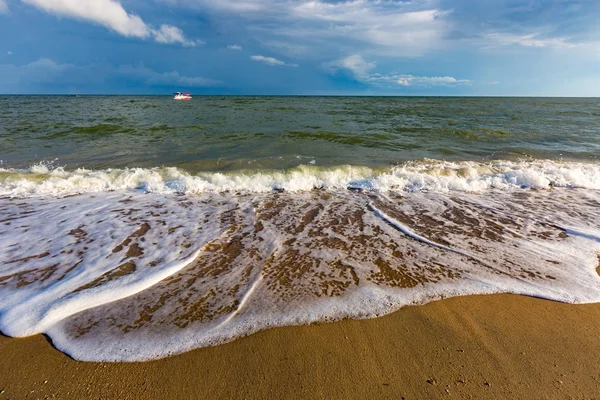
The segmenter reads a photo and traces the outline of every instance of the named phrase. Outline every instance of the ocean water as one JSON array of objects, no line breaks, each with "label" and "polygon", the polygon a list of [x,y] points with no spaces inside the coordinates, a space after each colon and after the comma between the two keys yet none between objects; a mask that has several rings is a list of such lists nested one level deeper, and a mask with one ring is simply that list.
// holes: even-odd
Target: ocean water
[{"label": "ocean water", "polygon": [[504,98],[253,97],[197,97],[189,102],[176,102],[165,96],[0,96],[0,332],[15,337],[46,333],[56,347],[79,360],[129,361],[154,359],[200,347],[226,342],[271,327],[379,316],[412,305],[452,296],[491,293],[515,293],[572,303],[599,302],[600,206],[600,99]]}]

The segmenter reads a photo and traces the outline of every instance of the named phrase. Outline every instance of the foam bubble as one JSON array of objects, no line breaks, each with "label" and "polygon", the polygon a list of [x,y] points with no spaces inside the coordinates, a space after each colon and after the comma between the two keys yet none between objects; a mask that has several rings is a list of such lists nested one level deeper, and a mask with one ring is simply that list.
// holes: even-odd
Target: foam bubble
[{"label": "foam bubble", "polygon": [[0,195],[28,197],[40,195],[49,196],[62,196],[85,193],[94,193],[127,190],[135,190],[152,193],[218,193],[222,192],[267,193],[273,190],[295,192],[309,191],[315,189],[343,190],[347,188],[386,191],[480,192],[494,189],[509,190],[525,187],[530,188],[571,187],[600,189],[600,165],[552,161],[499,161],[487,163],[465,162],[450,162],[425,160],[417,162],[409,162],[384,170],[378,170],[357,166],[343,166],[331,168],[321,168],[311,165],[299,167],[284,171],[235,171],[228,173],[201,173],[194,175],[174,167],[152,168],[135,168],[96,170],[78,169],[70,171],[62,167],[51,168],[47,165],[36,165],[25,171],[9,169],[0,169]]},{"label": "foam bubble", "polygon": [[[410,305],[450,296],[504,292],[524,294],[573,303],[600,302],[600,279],[595,270],[600,249],[599,212],[600,194],[590,189],[555,188],[550,190],[496,189],[474,192],[448,189],[450,182],[438,190],[390,191],[307,190],[259,193],[206,192],[187,194],[163,192],[105,191],[61,198],[33,197],[26,199],[0,198],[0,331],[18,337],[45,332],[59,349],[80,360],[128,361],[158,358],[203,346],[219,344],[269,327],[353,318],[371,318]],[[429,179],[478,179],[485,167],[436,163],[397,167]],[[344,174],[328,172],[310,184],[341,179],[361,184],[349,167]],[[53,173],[73,179],[73,173],[60,170]],[[138,170],[148,184],[148,174],[158,171]],[[499,174],[496,166],[486,166],[488,173]],[[173,168],[170,174],[184,174]]]}]

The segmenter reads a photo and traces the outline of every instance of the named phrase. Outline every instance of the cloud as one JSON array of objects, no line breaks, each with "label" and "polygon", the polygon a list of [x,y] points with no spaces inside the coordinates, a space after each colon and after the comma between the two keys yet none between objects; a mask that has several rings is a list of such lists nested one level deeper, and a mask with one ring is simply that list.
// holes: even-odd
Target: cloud
[{"label": "cloud", "polygon": [[365,61],[361,55],[355,54],[357,55],[351,55],[342,59],[324,65],[328,68],[333,71],[340,69],[348,70],[359,80],[367,79],[369,76],[369,71],[377,67],[375,62],[369,62]]},{"label": "cloud", "polygon": [[152,33],[155,37],[156,42],[166,44],[179,43],[187,47],[193,47],[199,44],[204,44],[204,41],[197,41],[187,40],[184,35],[181,29],[177,27],[170,25],[162,24],[159,30],[153,30]]},{"label": "cloud", "polygon": [[20,0],[26,3],[32,5],[51,14],[62,16],[66,16],[77,19],[93,22],[110,29],[124,36],[129,37],[148,38],[151,34],[151,30],[142,20],[139,16],[127,13],[119,2],[112,0]]},{"label": "cloud", "polygon": [[61,71],[75,67],[73,64],[60,64],[50,59],[46,58],[41,58],[36,61],[30,63],[25,66],[26,68],[37,69],[42,69],[58,71]]},{"label": "cloud", "polygon": [[189,87],[207,87],[220,85],[222,82],[197,76],[196,77],[182,76],[179,72],[174,71],[163,73],[159,73],[147,68],[142,64],[135,66],[127,65],[121,66],[117,69],[117,73],[121,75],[143,79],[147,85],[152,86],[161,85],[159,86],[169,85],[173,85]]},{"label": "cloud", "polygon": [[13,53],[13,52],[9,50],[8,52],[7,50],[7,55],[12,55]]},{"label": "cloud", "polygon": [[483,36],[487,39],[499,45],[518,45],[526,47],[545,47],[568,48],[578,47],[580,45],[569,42],[569,38],[561,37],[544,37],[540,34],[535,34],[519,35],[503,33],[490,33]]},{"label": "cloud", "polygon": [[154,29],[143,21],[139,16],[127,12],[117,0],[20,0],[23,2],[36,7],[50,14],[91,22],[105,27],[123,36],[144,39],[153,38],[159,43],[179,43],[185,46],[194,46],[196,42],[185,39],[183,33],[179,28],[169,25],[161,25],[159,29]]},{"label": "cloud", "polygon": [[235,45],[228,45],[227,48],[231,50],[234,50],[239,51],[243,49],[242,46],[234,44]]},{"label": "cloud", "polygon": [[262,62],[270,65],[277,66],[285,66],[296,67],[299,65],[295,64],[288,64],[284,62],[273,57],[267,57],[260,55],[254,55],[250,57],[251,60],[256,61]]},{"label": "cloud", "polygon": [[41,58],[36,61],[23,65],[16,65],[10,64],[0,65],[0,85],[13,86],[35,84],[59,84],[65,86],[75,84],[104,83],[107,79],[122,78],[133,81],[138,81],[144,86],[162,86],[209,87],[221,85],[222,82],[198,76],[185,76],[176,71],[162,73],[149,69],[142,64],[136,65],[124,65],[116,66],[96,64],[84,65],[62,64],[48,58]]},{"label": "cloud", "polygon": [[[468,85],[472,83],[470,80],[461,79],[461,80],[448,76],[428,77],[424,76],[402,75],[397,75],[391,74],[391,75],[382,77],[382,79],[386,81],[391,80],[395,80],[399,85],[406,86],[447,86]],[[378,77],[373,78],[378,80]]]},{"label": "cloud", "polygon": [[304,58],[308,55],[314,50],[313,46],[306,45],[299,43],[291,43],[287,41],[273,40],[265,40],[260,42],[264,46],[274,50],[288,57],[295,58]]},{"label": "cloud", "polygon": [[0,84],[12,86],[22,84],[49,84],[62,79],[61,76],[68,76],[76,67],[71,64],[61,64],[47,58],[41,58],[33,62],[27,64],[21,65],[5,64],[0,66]]},{"label": "cloud", "polygon": [[8,13],[8,6],[6,0],[0,0],[0,14]]},{"label": "cloud", "polygon": [[287,42],[288,46],[304,46],[308,49],[330,55],[333,50],[339,52],[341,48],[351,48],[374,54],[382,54],[406,56],[419,56],[431,49],[439,46],[449,28],[446,18],[450,11],[434,7],[439,1],[358,0],[335,1],[327,0],[220,0],[161,0],[165,2],[198,9],[208,13],[218,24],[227,24],[227,31],[241,31],[262,43],[280,43]]},{"label": "cloud", "polygon": [[529,1],[501,0],[475,2],[465,0],[436,0],[437,7],[453,9],[452,14],[448,16],[448,20],[452,25],[451,39],[473,39],[474,43],[479,39],[489,39],[496,42],[501,41],[526,47],[570,47],[575,44],[584,44],[597,41],[599,37],[598,22],[598,0],[579,0],[575,1],[557,0]]},{"label": "cloud", "polygon": [[[320,1],[304,1],[291,9],[291,16],[315,23],[314,30],[322,35],[342,37],[348,37],[359,42],[364,42],[387,48],[387,51],[392,51],[409,55],[418,55],[436,43],[443,35],[446,29],[446,24],[443,19],[447,12],[433,8],[420,10],[410,9],[415,6],[409,2],[355,0],[335,3],[331,3]],[[291,35],[302,35],[299,31],[290,31]]]},{"label": "cloud", "polygon": [[343,70],[350,72],[358,81],[371,85],[380,87],[415,86],[427,87],[438,86],[446,86],[451,87],[461,85],[470,85],[472,81],[464,79],[459,79],[449,76],[434,76],[432,77],[393,73],[385,74],[370,72],[376,68],[376,63],[367,61],[360,55],[356,54],[325,64],[325,67],[332,72]]},{"label": "cloud", "polygon": [[598,42],[598,0],[569,1],[565,0],[529,0],[525,1],[503,0],[476,2],[465,0],[211,0],[154,0],[160,2],[197,9],[228,34],[248,37],[268,48],[271,53],[288,57],[329,59],[355,53],[373,56],[400,57],[420,57],[436,51],[446,52],[458,47],[476,51],[488,45],[513,44],[526,47],[567,48],[580,44]]},{"label": "cloud", "polygon": [[251,0],[247,1],[241,0],[221,0],[217,1],[209,0],[170,0],[169,3],[183,3],[190,6],[197,6],[208,7],[219,10],[236,13],[252,13],[261,12],[267,10],[272,2],[268,0]]}]

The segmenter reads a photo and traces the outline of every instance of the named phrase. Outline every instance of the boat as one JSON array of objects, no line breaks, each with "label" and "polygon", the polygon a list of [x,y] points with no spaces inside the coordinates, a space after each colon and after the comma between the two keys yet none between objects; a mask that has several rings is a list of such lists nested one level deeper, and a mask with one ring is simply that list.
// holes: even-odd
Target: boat
[{"label": "boat", "polygon": [[177,92],[175,93],[174,94],[174,100],[191,100],[192,98],[191,93],[187,92]]}]

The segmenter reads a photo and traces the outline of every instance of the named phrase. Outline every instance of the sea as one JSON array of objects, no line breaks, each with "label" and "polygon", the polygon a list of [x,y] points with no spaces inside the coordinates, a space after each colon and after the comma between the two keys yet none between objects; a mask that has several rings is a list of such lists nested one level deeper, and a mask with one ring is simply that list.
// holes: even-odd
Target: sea
[{"label": "sea", "polygon": [[600,302],[599,256],[600,252],[600,98],[356,97],[268,97],[198,96],[184,103],[165,96],[0,96],[0,332],[15,338],[44,333],[55,347],[76,359],[90,361],[141,361],[165,357],[201,347],[221,344],[268,328],[378,317],[405,307],[454,296],[499,293],[513,293],[569,303]]}]

